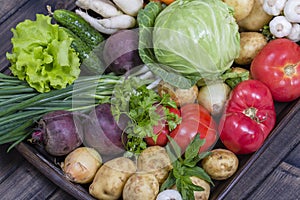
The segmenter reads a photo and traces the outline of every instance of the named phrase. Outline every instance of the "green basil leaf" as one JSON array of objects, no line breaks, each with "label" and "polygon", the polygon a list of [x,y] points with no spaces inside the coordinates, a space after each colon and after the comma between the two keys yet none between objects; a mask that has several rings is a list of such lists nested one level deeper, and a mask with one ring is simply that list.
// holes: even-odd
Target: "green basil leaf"
[{"label": "green basil leaf", "polygon": [[198,156],[200,147],[205,143],[205,140],[200,139],[200,135],[201,134],[197,133],[191,142],[186,149],[185,154],[185,161],[187,162],[192,161]]},{"label": "green basil leaf", "polygon": [[176,179],[173,174],[174,173],[170,172],[167,179],[164,181],[160,188],[160,192],[169,188],[170,188],[176,184]]},{"label": "green basil leaf", "polygon": [[189,167],[183,166],[184,170],[186,176],[195,176],[212,184],[213,184],[213,183],[210,177],[201,167],[197,166],[191,168]]},{"label": "green basil leaf", "polygon": [[[179,161],[182,155],[180,146],[179,146],[173,138],[168,135],[167,136],[170,142],[165,146],[171,146],[174,151],[176,159],[179,159]],[[169,150],[171,150],[170,147]]]}]

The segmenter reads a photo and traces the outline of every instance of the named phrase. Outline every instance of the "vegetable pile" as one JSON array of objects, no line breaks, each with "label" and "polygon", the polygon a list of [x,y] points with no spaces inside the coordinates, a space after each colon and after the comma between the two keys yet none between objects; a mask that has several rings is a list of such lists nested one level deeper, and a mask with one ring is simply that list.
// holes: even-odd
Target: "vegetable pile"
[{"label": "vegetable pile", "polygon": [[[166,0],[156,1],[101,0],[93,1],[77,0],[75,11],[59,9],[53,11],[48,7],[48,15],[36,14],[36,20],[26,20],[13,29],[12,52],[6,54],[10,64],[11,76],[0,73],[0,144],[11,143],[9,150],[22,141],[44,148],[45,154],[64,160],[58,165],[69,181],[85,185],[91,195],[98,199],[156,199],[160,200],[169,199],[209,199],[210,193],[216,182],[221,182],[235,175],[239,168],[239,155],[255,153],[262,145],[275,126],[276,120],[275,103],[296,101],[300,96],[300,46],[293,37],[277,38],[271,26],[277,15],[292,18],[284,12],[295,1],[264,1],[210,0]],[[277,10],[277,4],[284,2],[286,8]]]}]

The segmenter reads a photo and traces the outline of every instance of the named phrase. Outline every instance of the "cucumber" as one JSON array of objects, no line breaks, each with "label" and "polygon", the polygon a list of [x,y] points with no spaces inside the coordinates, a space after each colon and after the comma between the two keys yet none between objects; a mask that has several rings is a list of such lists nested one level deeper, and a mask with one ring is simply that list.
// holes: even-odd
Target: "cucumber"
[{"label": "cucumber", "polygon": [[92,49],[98,45],[105,39],[103,35],[98,31],[95,29],[86,21],[80,16],[75,13],[75,12],[63,9],[58,9],[53,12],[53,17],[58,24],[67,28],[77,35],[80,39],[84,42]]},{"label": "cucumber", "polygon": [[73,39],[71,46],[78,54],[78,56],[81,61],[81,69],[84,74],[93,75],[100,75],[104,72],[105,68],[105,67],[102,61],[90,47],[86,45],[86,43],[81,40],[77,35],[67,28],[65,27],[61,27],[59,28],[63,29],[68,36]]},{"label": "cucumber", "polygon": [[64,27],[62,27],[60,26],[61,29],[66,32],[68,36],[73,39],[71,46],[79,55],[80,60],[82,61],[87,58],[89,57],[89,53],[93,50],[88,46],[87,46],[85,42],[84,42],[74,33],[69,29]]}]

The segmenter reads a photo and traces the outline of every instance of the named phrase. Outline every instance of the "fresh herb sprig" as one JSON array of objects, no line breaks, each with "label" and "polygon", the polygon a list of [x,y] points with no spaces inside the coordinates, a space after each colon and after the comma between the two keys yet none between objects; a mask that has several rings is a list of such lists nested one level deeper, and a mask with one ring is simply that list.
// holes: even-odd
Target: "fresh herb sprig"
[{"label": "fresh herb sprig", "polygon": [[[125,146],[126,150],[134,154],[138,154],[147,147],[146,142],[142,139],[146,137],[152,137],[155,141],[157,137],[153,131],[153,127],[165,121],[170,124],[170,128],[175,128],[177,124],[179,124],[181,120],[177,115],[168,111],[167,107],[171,107],[176,108],[176,104],[167,94],[161,97],[160,95],[153,90],[147,88],[148,80],[143,80],[136,77],[131,77],[123,80],[125,81],[121,84],[116,85],[112,99],[112,112],[117,122],[120,120],[121,115],[126,115],[130,119],[125,130],[127,140]],[[159,105],[162,105],[164,114],[162,117],[157,111]]]},{"label": "fresh herb sprig", "polygon": [[198,162],[210,154],[210,152],[204,152],[199,154],[199,150],[201,146],[205,143],[205,139],[200,139],[200,135],[197,134],[186,149],[183,155],[182,154],[181,149],[177,143],[169,136],[170,143],[166,147],[169,156],[172,161],[173,168],[169,174],[169,175],[165,182],[161,185],[160,191],[170,188],[175,185],[177,189],[181,194],[183,199],[184,200],[194,199],[194,191],[203,191],[203,188],[192,183],[192,181],[190,177],[194,176],[204,180],[213,185],[213,183],[210,177],[201,167],[196,164],[200,163]]}]

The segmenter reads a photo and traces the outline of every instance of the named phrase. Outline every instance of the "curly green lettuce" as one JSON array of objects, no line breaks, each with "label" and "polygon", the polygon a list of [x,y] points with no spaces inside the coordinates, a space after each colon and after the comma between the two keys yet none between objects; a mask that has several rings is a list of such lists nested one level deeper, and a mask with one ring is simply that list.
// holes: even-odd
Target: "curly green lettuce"
[{"label": "curly green lettuce", "polygon": [[13,36],[11,40],[13,46],[11,54],[7,52],[6,56],[11,64],[10,69],[13,75],[17,76],[21,80],[26,80],[30,86],[34,88],[40,93],[48,92],[53,89],[58,89],[65,88],[68,84],[72,84],[78,77],[80,73],[80,61],[77,53],[71,46],[72,40],[65,31],[56,24],[51,24],[51,17],[40,14],[36,14],[36,21],[26,20],[18,24],[15,29],[12,29]]}]

